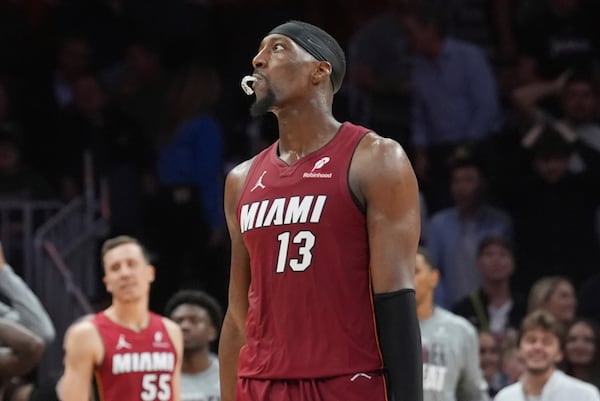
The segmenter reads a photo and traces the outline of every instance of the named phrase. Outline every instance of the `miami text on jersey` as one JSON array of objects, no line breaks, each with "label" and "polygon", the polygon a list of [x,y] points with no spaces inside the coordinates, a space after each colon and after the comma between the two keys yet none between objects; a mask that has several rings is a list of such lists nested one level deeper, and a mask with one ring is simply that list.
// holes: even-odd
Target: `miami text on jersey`
[{"label": "miami text on jersey", "polygon": [[128,353],[121,353],[113,355],[112,366],[112,374],[120,374],[134,372],[157,372],[161,371],[170,372],[174,370],[175,362],[175,356],[173,352],[132,352]]},{"label": "miami text on jersey", "polygon": [[294,196],[287,198],[277,198],[273,200],[265,200],[254,202],[250,204],[244,204],[241,209],[240,224],[241,231],[244,232],[252,229],[274,225],[285,225],[303,223],[318,223],[320,219],[326,203],[327,195],[307,195],[305,196]]}]

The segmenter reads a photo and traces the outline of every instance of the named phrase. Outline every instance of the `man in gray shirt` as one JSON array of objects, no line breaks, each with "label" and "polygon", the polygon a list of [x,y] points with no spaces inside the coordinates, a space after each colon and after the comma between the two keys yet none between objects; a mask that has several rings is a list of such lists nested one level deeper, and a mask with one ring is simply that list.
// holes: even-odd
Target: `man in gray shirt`
[{"label": "man in gray shirt", "polygon": [[423,379],[424,401],[488,401],[487,385],[480,369],[478,339],[474,327],[465,319],[441,308],[436,306],[433,301],[434,290],[439,280],[439,271],[433,267],[425,249],[421,247],[417,254],[415,274],[415,280],[417,311],[421,329],[423,353]]},{"label": "man in gray shirt", "polygon": [[211,352],[211,345],[218,339],[222,320],[222,310],[216,299],[203,291],[191,290],[181,290],[174,294],[166,304],[165,315],[181,326],[184,338],[184,350],[181,379],[181,401],[220,401],[220,389],[219,364],[217,356]]}]

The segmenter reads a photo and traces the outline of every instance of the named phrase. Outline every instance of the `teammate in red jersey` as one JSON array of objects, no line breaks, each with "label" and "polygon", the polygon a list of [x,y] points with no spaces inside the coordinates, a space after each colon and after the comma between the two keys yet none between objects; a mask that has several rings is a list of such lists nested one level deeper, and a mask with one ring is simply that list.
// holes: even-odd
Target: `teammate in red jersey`
[{"label": "teammate in red jersey", "polygon": [[420,338],[413,285],[415,261],[420,231],[418,189],[414,172],[401,146],[363,127],[337,121],[332,114],[333,94],[339,90],[345,74],[345,57],[338,43],[320,28],[300,21],[290,21],[275,28],[263,39],[253,60],[254,74],[241,82],[245,92],[257,94],[250,114],[257,116],[271,111],[278,118],[279,140],[252,159],[237,166],[228,174],[225,191],[226,218],[232,242],[229,302],[220,340],[221,394],[223,401],[343,400],[348,401],[422,400],[422,371]]},{"label": "teammate in red jersey", "polygon": [[112,294],[112,304],[108,308],[92,317],[73,324],[66,333],[64,341],[65,355],[65,371],[57,387],[58,396],[63,401],[89,401],[92,390],[92,379],[95,379],[96,387],[100,401],[180,401],[179,387],[183,341],[181,330],[178,325],[149,311],[148,302],[151,283],[154,279],[154,267],[150,265],[144,247],[135,239],[124,235],[105,241],[102,250],[104,273],[103,280],[107,290]]}]

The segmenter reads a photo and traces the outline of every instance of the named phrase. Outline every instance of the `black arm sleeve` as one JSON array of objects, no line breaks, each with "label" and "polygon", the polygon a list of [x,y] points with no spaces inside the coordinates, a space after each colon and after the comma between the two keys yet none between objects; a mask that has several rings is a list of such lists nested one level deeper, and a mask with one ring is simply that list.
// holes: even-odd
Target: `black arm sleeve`
[{"label": "black arm sleeve", "polygon": [[422,357],[421,338],[419,323],[416,311],[415,291],[411,289],[404,289],[393,292],[374,295],[374,304],[379,342],[388,382],[388,393],[390,401],[423,401]]}]

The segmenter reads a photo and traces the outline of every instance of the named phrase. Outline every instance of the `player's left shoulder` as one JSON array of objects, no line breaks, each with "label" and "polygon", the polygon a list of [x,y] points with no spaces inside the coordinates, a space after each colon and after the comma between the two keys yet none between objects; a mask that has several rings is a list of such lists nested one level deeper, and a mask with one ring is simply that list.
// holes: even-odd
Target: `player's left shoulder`
[{"label": "player's left shoulder", "polygon": [[180,326],[169,318],[163,316],[161,319],[164,326],[171,339],[174,343],[179,343],[181,340],[183,335]]},{"label": "player's left shoulder", "polygon": [[170,332],[173,331],[180,333],[181,333],[181,329],[179,325],[169,318],[164,316],[161,317],[162,322],[166,329],[166,330]]},{"label": "player's left shoulder", "polygon": [[382,136],[374,131],[370,130],[364,135],[357,148],[357,153],[372,157],[376,157],[384,155],[398,157],[405,157],[406,155],[402,146],[398,142],[393,139]]},{"label": "player's left shoulder", "polygon": [[445,309],[441,309],[443,313],[448,324],[453,326],[460,332],[469,337],[476,337],[476,330],[473,324],[463,317]]},{"label": "player's left shoulder", "polygon": [[392,139],[384,137],[372,131],[368,131],[364,136],[357,146],[352,162],[351,173],[353,172],[357,175],[365,178],[369,180],[389,176],[401,177],[405,173],[412,173],[412,167],[407,155],[402,146],[396,141]]}]

